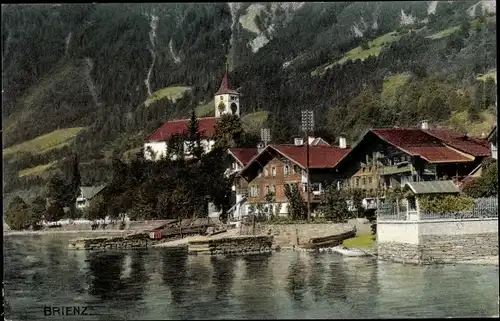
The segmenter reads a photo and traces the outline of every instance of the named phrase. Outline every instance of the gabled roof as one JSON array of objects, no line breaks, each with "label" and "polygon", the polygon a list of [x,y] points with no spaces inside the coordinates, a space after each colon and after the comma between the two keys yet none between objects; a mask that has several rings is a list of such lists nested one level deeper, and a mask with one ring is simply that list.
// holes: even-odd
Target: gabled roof
[{"label": "gabled roof", "polygon": [[86,199],[91,199],[102,191],[106,186],[107,185],[102,185],[98,186],[81,186],[80,189],[81,192],[83,197]]},{"label": "gabled roof", "polygon": [[239,94],[237,91],[233,90],[229,87],[229,79],[228,72],[226,71],[223,76],[219,90],[215,93],[215,95],[226,94]]},{"label": "gabled roof", "polygon": [[419,156],[431,163],[448,162],[468,162],[473,161],[474,157],[473,155],[469,155],[456,149],[446,145],[443,140],[433,135],[428,134],[424,130],[413,128],[377,128],[370,131],[388,143],[410,155],[415,156]]},{"label": "gabled roof", "polygon": [[413,193],[418,195],[427,194],[455,194],[459,193],[459,190],[455,183],[451,180],[445,181],[431,181],[415,182],[407,183],[404,187],[404,189],[410,189]]},{"label": "gabled roof", "polygon": [[[337,164],[339,160],[351,150],[350,148],[345,148],[345,149],[334,146],[317,145],[319,146],[309,146],[309,168],[313,169],[328,168],[334,168]],[[240,172],[240,174],[244,173],[253,163],[258,162],[259,157],[267,153],[272,150],[283,156],[302,168],[306,168],[307,161],[306,146],[297,146],[290,144],[283,144],[281,145],[269,145],[251,159]]]},{"label": "gabled roof", "polygon": [[472,137],[465,134],[450,130],[446,129],[429,129],[425,130],[421,130],[426,133],[441,140],[446,144],[452,147],[461,151],[469,154],[475,157],[486,156],[490,155],[490,151],[489,146],[487,139],[483,139],[476,137]]},{"label": "gabled roof", "polygon": [[240,164],[244,166],[248,164],[252,159],[252,158],[258,154],[258,149],[256,148],[229,148],[228,151]]},{"label": "gabled roof", "polygon": [[[347,154],[352,149],[348,148],[340,148],[335,146],[323,145],[316,145],[314,146],[309,146],[309,168],[333,168],[343,156]],[[284,156],[295,162],[298,165],[304,168],[307,166],[307,155],[305,146],[299,146],[282,144],[284,145],[270,145],[270,147],[274,149]]]},{"label": "gabled roof", "polygon": [[[175,134],[186,134],[188,130],[189,119],[184,119],[180,120],[172,120],[166,122],[152,133],[146,140],[151,141],[166,141],[170,137]],[[199,127],[199,131],[202,137],[211,137],[214,135],[217,122],[220,119],[216,117],[205,117],[201,118],[198,118]]]}]

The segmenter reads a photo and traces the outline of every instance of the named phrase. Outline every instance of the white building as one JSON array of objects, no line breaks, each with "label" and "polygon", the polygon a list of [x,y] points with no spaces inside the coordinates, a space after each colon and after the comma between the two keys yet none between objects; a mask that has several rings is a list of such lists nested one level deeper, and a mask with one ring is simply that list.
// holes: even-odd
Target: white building
[{"label": "white building", "polygon": [[[228,72],[226,71],[222,79],[221,85],[214,97],[215,117],[206,117],[198,118],[199,126],[199,131],[201,135],[201,144],[205,153],[209,152],[214,146],[215,142],[213,138],[216,124],[221,115],[228,114],[240,116],[240,110],[239,93],[229,88]],[[158,160],[167,155],[168,146],[167,141],[174,135],[186,135],[188,130],[189,119],[183,119],[181,120],[173,120],[165,122],[162,126],[153,132],[146,140],[144,144],[144,158],[147,160]],[[190,153],[190,142],[184,142],[183,150],[185,159],[193,156]],[[178,157],[174,153],[171,156],[172,160]]]},{"label": "white building", "polygon": [[91,200],[100,193],[101,193],[106,186],[104,185],[100,185],[102,186],[84,186],[80,187],[80,193],[77,198],[76,201],[76,208],[82,210],[88,207],[90,203]]}]

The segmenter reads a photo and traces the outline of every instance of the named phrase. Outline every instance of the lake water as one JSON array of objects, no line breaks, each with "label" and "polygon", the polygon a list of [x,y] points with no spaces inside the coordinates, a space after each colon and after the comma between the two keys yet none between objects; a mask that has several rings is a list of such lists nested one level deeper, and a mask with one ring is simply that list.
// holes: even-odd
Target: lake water
[{"label": "lake water", "polygon": [[[45,236],[11,236],[4,239],[4,275],[6,306],[5,313],[8,320],[58,320],[208,319],[341,318],[442,317],[489,316],[498,315],[498,300],[499,292],[498,267],[466,265],[420,266],[405,266],[401,264],[379,263],[369,258],[344,258],[335,254],[319,253],[287,252],[239,257],[187,256],[161,248],[133,251],[94,253],[66,250],[67,242],[72,236]],[[86,307],[87,316],[45,316],[56,307],[82,307]]]}]

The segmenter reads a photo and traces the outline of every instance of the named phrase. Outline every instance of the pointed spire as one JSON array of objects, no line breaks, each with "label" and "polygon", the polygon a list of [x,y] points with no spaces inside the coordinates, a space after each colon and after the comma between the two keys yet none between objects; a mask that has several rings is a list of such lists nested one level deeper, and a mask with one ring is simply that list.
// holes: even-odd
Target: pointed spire
[{"label": "pointed spire", "polygon": [[229,66],[227,62],[226,64],[226,70],[223,76],[219,90],[216,93],[216,95],[228,93],[231,94],[237,94],[239,93],[233,90],[229,87],[229,72],[228,70]]}]

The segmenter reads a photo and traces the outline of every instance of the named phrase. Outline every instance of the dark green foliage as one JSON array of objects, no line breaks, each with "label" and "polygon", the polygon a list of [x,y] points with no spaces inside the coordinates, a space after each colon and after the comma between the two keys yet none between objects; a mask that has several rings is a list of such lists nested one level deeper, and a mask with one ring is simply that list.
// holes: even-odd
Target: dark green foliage
[{"label": "dark green foliage", "polygon": [[6,212],[4,215],[5,221],[11,229],[17,230],[21,230],[26,229],[32,226],[36,222],[34,219],[33,214],[29,206],[25,203],[23,199],[19,197],[15,197],[9,204]]},{"label": "dark green foliage", "polygon": [[241,121],[239,117],[235,115],[223,114],[217,122],[214,136],[215,142],[215,147],[223,149],[239,145],[243,132]]},{"label": "dark green foliage", "polygon": [[38,224],[43,218],[44,214],[45,216],[47,202],[46,201],[43,197],[39,196],[35,198],[31,204],[31,210],[34,224]]},{"label": "dark green foliage", "polygon": [[330,184],[327,188],[322,198],[320,209],[323,214],[327,219],[331,220],[336,223],[344,223],[352,216],[349,211],[347,203],[348,199],[345,194],[342,190],[338,190],[334,184]]},{"label": "dark green foliage", "polygon": [[463,192],[467,195],[476,198],[485,197],[489,197],[498,195],[498,165],[496,161],[492,160],[487,160],[483,165],[482,172],[480,177],[475,179],[468,183],[463,187]]},{"label": "dark green foliage", "polygon": [[[467,17],[468,2],[439,2],[436,14],[431,14],[425,29],[419,24],[401,27],[401,39],[385,46],[379,56],[333,66],[322,76],[311,76],[311,71],[338,61],[350,50],[399,28],[402,10],[421,21],[427,17],[428,2],[379,3],[339,2],[306,4],[294,12],[283,9],[262,11],[257,17],[259,28],[266,30],[272,23],[275,30],[267,44],[254,53],[248,45],[257,36],[237,23],[231,31],[231,13],[226,3],[188,4],[86,4],[54,6],[42,5],[8,6],[2,7],[2,77],[5,91],[2,95],[3,115],[11,126],[4,126],[4,147],[65,127],[87,126],[76,138],[75,145],[79,158],[82,183],[96,185],[110,180],[111,171],[105,151],[112,151],[120,156],[128,149],[140,147],[144,138],[166,120],[188,117],[191,110],[203,101],[210,101],[218,87],[227,57],[232,54],[231,86],[241,92],[242,115],[262,109],[270,112],[268,125],[274,143],[291,143],[299,133],[300,109],[314,109],[318,128],[326,128],[333,138],[344,131],[353,142],[369,126],[413,125],[424,118],[436,123],[446,122],[454,110],[469,110],[472,119],[478,119],[481,112],[491,106],[496,89],[495,83],[486,83],[485,89],[473,88],[475,75],[496,68],[496,21],[481,15],[476,28],[470,28],[471,18]],[[22,155],[5,163],[5,192],[46,183],[42,178],[16,177],[19,170],[68,157],[72,150],[54,150],[41,155]],[[143,103],[148,96],[145,80],[152,65],[150,85],[152,91],[178,84],[193,87],[175,102],[162,98],[146,108]],[[388,106],[380,98],[384,78],[390,75],[409,72],[415,77],[398,91],[395,105]],[[359,39],[348,31],[361,16],[370,25],[376,18],[378,29],[368,28]],[[430,39],[425,36],[459,25],[459,31],[441,39]],[[150,44],[151,14],[159,15],[155,44]],[[256,137],[243,134],[237,146],[255,146]],[[458,89],[467,92],[462,99],[456,95]],[[437,74],[444,75],[445,80],[432,78]],[[243,6],[235,19],[246,13]],[[154,65],[150,49],[155,49]]]},{"label": "dark green foliage", "polygon": [[44,216],[44,220],[50,222],[54,222],[64,218],[65,215],[63,207],[60,203],[56,202],[50,202],[48,206]]},{"label": "dark green foliage", "polygon": [[92,220],[104,219],[106,216],[106,205],[103,197],[101,196],[96,196],[91,200],[89,205],[85,210],[85,215],[87,219]]},{"label": "dark green foliage", "polygon": [[201,144],[201,135],[199,131],[199,124],[194,110],[192,110],[190,120],[188,124],[188,128],[187,139],[189,142],[189,153],[196,159],[200,159],[203,153],[203,147]]},{"label": "dark green foliage", "polygon": [[293,220],[307,219],[307,207],[300,193],[299,188],[297,184],[286,184],[284,189],[285,195],[289,203],[288,208],[289,217]]}]

